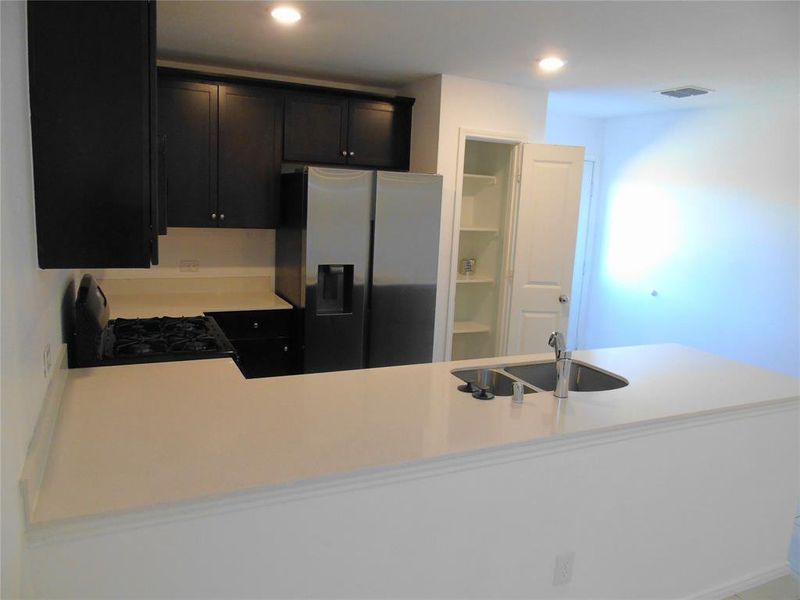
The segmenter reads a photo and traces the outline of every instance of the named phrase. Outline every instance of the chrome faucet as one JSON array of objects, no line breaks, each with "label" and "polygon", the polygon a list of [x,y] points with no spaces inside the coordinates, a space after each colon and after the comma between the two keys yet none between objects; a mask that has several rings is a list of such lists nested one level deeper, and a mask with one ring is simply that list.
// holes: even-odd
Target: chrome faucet
[{"label": "chrome faucet", "polygon": [[548,341],[548,345],[554,349],[556,361],[556,383],[553,395],[558,398],[567,398],[568,396],[571,362],[571,351],[566,350],[565,338],[561,332],[552,332]]}]

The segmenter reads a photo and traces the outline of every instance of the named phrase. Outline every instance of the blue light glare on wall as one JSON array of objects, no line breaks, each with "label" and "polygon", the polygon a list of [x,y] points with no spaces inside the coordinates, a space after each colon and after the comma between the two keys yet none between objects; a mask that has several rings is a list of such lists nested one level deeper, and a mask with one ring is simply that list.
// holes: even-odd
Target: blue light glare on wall
[{"label": "blue light glare on wall", "polygon": [[667,189],[642,182],[629,181],[611,186],[606,221],[604,257],[604,266],[607,277],[615,284],[628,288],[649,288],[657,283],[653,277],[679,249],[681,242],[681,226],[679,205]]}]

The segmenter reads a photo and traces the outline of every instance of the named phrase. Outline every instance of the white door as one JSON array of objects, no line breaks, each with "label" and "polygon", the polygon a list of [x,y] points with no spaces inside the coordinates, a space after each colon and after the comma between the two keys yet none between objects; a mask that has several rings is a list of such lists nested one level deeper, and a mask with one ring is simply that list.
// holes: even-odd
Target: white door
[{"label": "white door", "polygon": [[553,331],[567,332],[584,159],[584,147],[525,144],[523,150],[519,202],[516,229],[508,335],[507,354],[524,354],[548,351],[548,335]]}]

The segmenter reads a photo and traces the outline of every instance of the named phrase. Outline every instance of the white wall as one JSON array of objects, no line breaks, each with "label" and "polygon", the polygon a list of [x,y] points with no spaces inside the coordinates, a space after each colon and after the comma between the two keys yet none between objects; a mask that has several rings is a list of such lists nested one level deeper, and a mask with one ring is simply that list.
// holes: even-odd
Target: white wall
[{"label": "white wall", "polygon": [[442,75],[437,75],[413,83],[402,90],[402,95],[409,96],[415,98],[413,109],[410,167],[411,172],[418,172],[436,174],[437,170],[439,138],[439,124],[441,116],[441,105]]},{"label": "white wall", "polygon": [[701,348],[721,355],[800,376],[800,247],[799,130],[797,97],[763,97],[749,106],[683,111],[609,119],[605,122],[602,152],[601,214],[589,285],[589,301],[581,327],[585,348],[674,341]]},{"label": "white wall", "polygon": [[[453,221],[458,168],[460,129],[466,129],[505,134],[520,137],[530,142],[544,141],[547,98],[546,91],[493,83],[449,75],[442,75],[424,81],[424,86],[408,88],[401,93],[419,93],[415,106],[412,133],[412,167],[434,173],[434,165],[430,151],[433,144],[438,143],[435,165],[435,171],[443,176],[443,196],[438,274],[434,350],[434,360],[443,360],[445,349],[450,270],[453,239]],[[437,91],[439,96],[438,119],[435,114],[437,110],[436,101]],[[438,136],[434,136],[434,127],[438,120]]]},{"label": "white wall", "polygon": [[22,539],[22,515],[18,492],[18,481],[27,447],[50,377],[45,377],[43,367],[43,349],[49,344],[54,361],[62,344],[61,303],[64,292],[74,277],[71,271],[39,271],[37,265],[32,180],[32,166],[27,74],[25,2],[1,2],[0,19],[2,23],[2,88],[0,92],[0,124],[2,141],[0,163],[1,194],[0,211],[1,228],[0,257],[2,284],[1,304],[2,332],[0,344],[0,412],[2,447],[2,530],[1,539],[2,563],[2,598],[12,598],[20,596],[22,558],[24,550]]},{"label": "white wall", "polygon": [[[91,271],[96,277],[105,279],[126,278],[193,277],[226,277],[269,276],[274,282],[275,240],[275,231],[254,229],[184,228],[169,228],[168,235],[159,237],[159,265],[146,269],[96,269]],[[199,270],[195,272],[180,272],[179,267],[182,260],[199,260]]]},{"label": "white wall", "polygon": [[605,120],[597,118],[567,115],[549,110],[547,116],[545,142],[549,144],[583,146],[586,150],[585,155],[587,159],[599,159],[603,151],[605,127]]}]

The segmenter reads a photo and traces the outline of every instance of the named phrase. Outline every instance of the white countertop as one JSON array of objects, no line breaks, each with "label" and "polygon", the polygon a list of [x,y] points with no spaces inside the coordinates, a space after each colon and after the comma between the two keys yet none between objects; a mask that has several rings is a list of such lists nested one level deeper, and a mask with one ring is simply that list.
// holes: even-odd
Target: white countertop
[{"label": "white countertop", "polygon": [[132,318],[196,316],[209,312],[292,309],[291,305],[273,293],[269,277],[226,277],[222,278],[154,278],[101,280],[99,284],[108,298],[111,318]]},{"label": "white countertop", "polygon": [[573,393],[557,412],[556,399],[549,393],[527,394],[523,406],[514,406],[508,396],[481,402],[456,389],[460,382],[449,371],[476,364],[520,363],[552,358],[548,355],[442,363],[262,379],[245,380],[232,360],[217,359],[70,370],[47,467],[31,518],[33,526],[69,519],[125,511],[336,475],[444,457],[515,444],[534,444],[559,437],[633,426],[661,420],[800,398],[800,380],[676,345],[659,345],[575,352],[573,357],[626,377],[631,385],[614,391]]},{"label": "white countertop", "polygon": [[271,292],[253,293],[235,292],[231,293],[200,293],[168,294],[146,296],[130,295],[116,295],[111,302],[110,318],[141,318],[161,316],[197,316],[209,312],[291,309],[291,305]]}]

